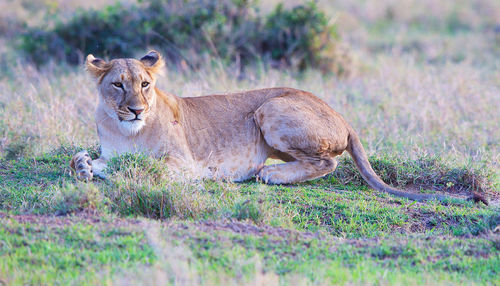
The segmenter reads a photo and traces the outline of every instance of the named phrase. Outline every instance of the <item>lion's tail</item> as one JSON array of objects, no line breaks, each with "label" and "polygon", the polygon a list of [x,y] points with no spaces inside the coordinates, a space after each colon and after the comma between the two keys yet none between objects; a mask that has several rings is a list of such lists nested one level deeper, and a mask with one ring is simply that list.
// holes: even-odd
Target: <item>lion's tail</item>
[{"label": "lion's tail", "polygon": [[408,193],[397,189],[390,186],[383,182],[377,174],[373,170],[362,145],[357,135],[354,131],[350,131],[347,150],[350,154],[354,161],[357,167],[365,181],[374,189],[378,191],[382,191],[397,196],[407,198],[414,201],[437,200],[441,201],[450,199],[450,197],[442,195],[428,194],[420,194]]}]

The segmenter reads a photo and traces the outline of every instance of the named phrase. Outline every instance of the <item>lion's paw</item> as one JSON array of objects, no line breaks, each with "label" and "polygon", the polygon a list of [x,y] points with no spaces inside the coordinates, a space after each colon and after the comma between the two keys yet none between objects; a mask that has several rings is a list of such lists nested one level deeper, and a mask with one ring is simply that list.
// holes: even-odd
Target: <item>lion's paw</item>
[{"label": "lion's paw", "polygon": [[81,151],[74,155],[71,161],[70,165],[75,171],[76,175],[79,180],[88,181],[92,180],[93,176],[92,164],[92,160],[89,155],[87,151]]},{"label": "lion's paw", "polygon": [[266,166],[260,170],[257,175],[257,181],[260,181],[266,184],[281,184],[285,183],[284,180],[282,172],[274,166]]}]

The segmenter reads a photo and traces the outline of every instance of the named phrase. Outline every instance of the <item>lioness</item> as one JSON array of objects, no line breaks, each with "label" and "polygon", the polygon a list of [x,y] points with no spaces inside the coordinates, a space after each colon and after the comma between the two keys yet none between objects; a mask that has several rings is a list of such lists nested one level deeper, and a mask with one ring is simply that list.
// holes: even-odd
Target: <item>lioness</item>
[{"label": "lioness", "polygon": [[[94,175],[104,177],[105,162],[112,156],[128,152],[141,152],[160,157],[167,154],[167,164],[174,169],[186,169],[200,177],[241,181],[254,177],[267,184],[291,184],[318,178],[334,171],[337,165],[335,157],[347,150],[354,160],[362,176],[372,188],[412,200],[445,199],[440,195],[407,193],[388,186],[373,171],[357,134],[344,119],[324,102],[311,93],[291,88],[271,88],[231,94],[180,98],[172,94],[163,92],[156,88],[156,78],[165,63],[157,51],[151,51],[139,60],[128,58],[105,61],[88,54],[86,61],[86,69],[96,79],[99,93],[99,101],[95,116],[101,147],[101,157],[93,162],[86,151],[79,152],[72,158],[71,165],[80,180],[91,180]],[[278,158],[286,163],[264,166],[266,158]]]}]

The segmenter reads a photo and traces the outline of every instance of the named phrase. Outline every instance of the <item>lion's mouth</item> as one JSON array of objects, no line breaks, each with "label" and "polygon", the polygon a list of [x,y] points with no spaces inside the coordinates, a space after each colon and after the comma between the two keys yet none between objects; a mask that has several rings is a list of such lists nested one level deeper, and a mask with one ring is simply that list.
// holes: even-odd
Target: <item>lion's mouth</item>
[{"label": "lion's mouth", "polygon": [[123,122],[131,122],[142,121],[142,119],[136,118],[135,119],[127,120],[120,120]]},{"label": "lion's mouth", "polygon": [[143,119],[138,117],[137,115],[135,118],[131,119],[125,119],[121,117],[118,117],[119,121],[124,122],[129,122],[142,121]]}]

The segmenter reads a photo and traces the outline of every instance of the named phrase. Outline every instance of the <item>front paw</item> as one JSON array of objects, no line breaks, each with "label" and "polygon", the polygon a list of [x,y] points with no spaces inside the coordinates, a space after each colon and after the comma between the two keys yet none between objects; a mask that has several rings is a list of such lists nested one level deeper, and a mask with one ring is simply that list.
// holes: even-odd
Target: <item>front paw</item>
[{"label": "front paw", "polygon": [[88,181],[92,180],[93,176],[92,164],[92,160],[89,155],[87,151],[81,151],[74,155],[71,161],[70,165],[75,171],[76,175],[79,180]]}]

